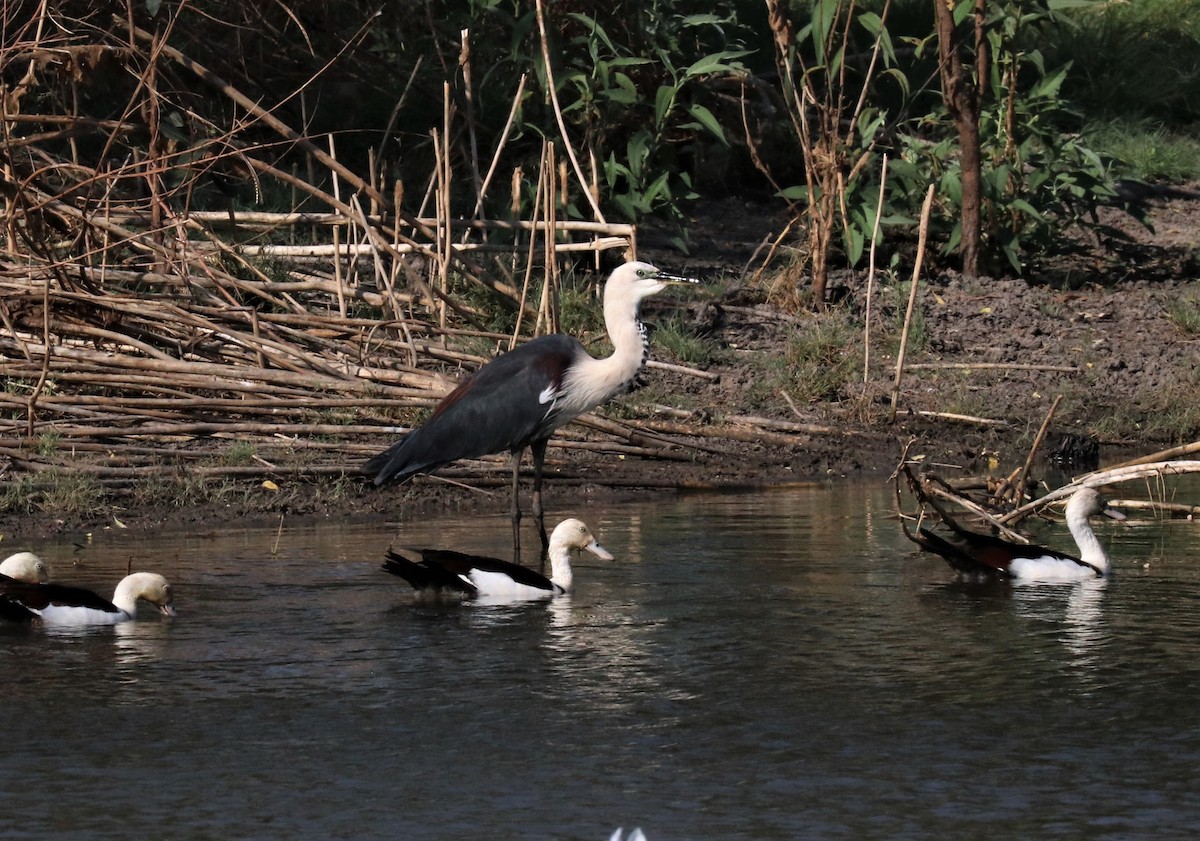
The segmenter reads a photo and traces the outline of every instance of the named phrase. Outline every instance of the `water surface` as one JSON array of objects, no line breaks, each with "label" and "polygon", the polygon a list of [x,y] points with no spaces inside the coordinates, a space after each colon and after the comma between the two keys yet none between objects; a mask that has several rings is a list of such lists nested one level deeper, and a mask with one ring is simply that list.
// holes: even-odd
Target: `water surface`
[{"label": "water surface", "polygon": [[[178,618],[166,622],[147,610],[136,624],[75,632],[0,629],[8,731],[0,780],[0,839],[90,839],[153,835],[182,839],[606,839],[615,827],[641,826],[651,841],[832,838],[1183,838],[1200,826],[1200,536],[1194,523],[1103,528],[1115,559],[1114,580],[1086,585],[969,588],[956,584],[942,561],[916,554],[899,531],[886,488],[839,485],[752,496],[693,496],[569,512],[585,518],[618,560],[582,556],[573,597],[512,606],[415,604],[402,581],[377,570],[389,541],[504,555],[509,531],[503,517],[443,517],[370,523],[323,522],[259,531],[208,529],[172,536],[103,532],[79,550],[67,542],[37,546],[58,578],[109,590],[131,558],[168,576],[177,587]],[[1068,549],[1066,529],[1047,525],[1038,537]]]}]

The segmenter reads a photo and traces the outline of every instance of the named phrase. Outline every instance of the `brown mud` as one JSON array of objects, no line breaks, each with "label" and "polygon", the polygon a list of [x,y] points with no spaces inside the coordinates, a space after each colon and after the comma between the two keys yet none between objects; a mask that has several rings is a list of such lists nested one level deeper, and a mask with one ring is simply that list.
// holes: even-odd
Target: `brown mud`
[{"label": "brown mud", "polygon": [[[895,468],[904,440],[917,439],[911,450],[933,462],[958,465],[968,474],[1007,472],[1022,463],[1055,398],[1061,397],[1042,450],[1046,454],[1066,441],[1096,440],[1105,461],[1125,459],[1196,437],[1200,428],[1200,334],[1182,329],[1171,316],[1182,301],[1200,305],[1196,244],[1200,223],[1200,202],[1182,198],[1155,201],[1150,209],[1151,231],[1113,215],[1134,240],[1115,250],[1087,246],[1035,281],[985,278],[966,282],[950,271],[922,279],[917,300],[922,340],[908,358],[893,423],[890,397],[896,362],[894,351],[873,349],[870,376],[838,390],[830,399],[792,407],[782,394],[764,401],[756,356],[779,354],[791,337],[815,316],[786,314],[766,302],[762,289],[737,279],[784,221],[755,206],[733,201],[702,203],[692,221],[694,250],[685,260],[646,236],[640,256],[666,268],[724,280],[720,296],[688,304],[689,319],[724,348],[709,370],[717,381],[651,368],[645,378],[655,393],[690,413],[662,415],[662,422],[702,429],[712,418],[746,414],[804,426],[804,434],[747,429],[746,440],[698,436],[671,461],[550,446],[546,495],[548,519],[567,513],[584,516],[590,503],[645,498],[686,490],[756,488],[829,480],[885,481]],[[506,529],[507,469],[497,460],[496,472],[472,490],[434,477],[380,490],[353,476],[332,492],[321,481],[276,483],[280,490],[261,489],[264,476],[250,480],[239,502],[190,507],[135,507],[117,498],[88,515],[63,518],[53,511],[0,515],[1,545],[16,550],[48,535],[117,527],[182,529],[217,523],[278,523],[281,517],[391,517],[405,511],[479,511]],[[865,295],[863,276],[837,277],[831,293],[860,318]],[[879,294],[879,324],[898,324],[899,295]],[[602,412],[647,418],[647,410],[617,406]],[[651,324],[665,305],[654,303],[644,315]],[[360,457],[352,456],[346,466],[353,472]]]}]

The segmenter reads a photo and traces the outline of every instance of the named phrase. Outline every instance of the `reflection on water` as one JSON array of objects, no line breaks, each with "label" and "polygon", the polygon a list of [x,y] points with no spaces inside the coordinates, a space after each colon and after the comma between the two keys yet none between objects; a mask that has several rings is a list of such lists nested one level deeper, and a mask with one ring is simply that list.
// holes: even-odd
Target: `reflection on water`
[{"label": "reflection on water", "polygon": [[[140,828],[170,826],[172,835],[194,838],[602,839],[616,826],[642,826],[651,841],[678,839],[1185,837],[1200,819],[1192,778],[1200,760],[1194,701],[1200,673],[1200,544],[1191,528],[1152,526],[1104,532],[1116,565],[1115,578],[1071,585],[963,585],[941,561],[917,554],[898,531],[885,490],[842,486],[764,495],[683,497],[581,512],[617,560],[580,559],[573,596],[515,604],[416,602],[404,584],[377,567],[391,540],[502,556],[509,531],[502,517],[298,525],[285,529],[274,556],[275,530],[138,538],[103,534],[77,556],[72,579],[90,586],[120,577],[129,556],[152,557],[176,587],[179,616],[84,630],[0,628],[11,726],[0,781],[0,839],[124,837]],[[36,546],[52,562],[70,549]]]}]

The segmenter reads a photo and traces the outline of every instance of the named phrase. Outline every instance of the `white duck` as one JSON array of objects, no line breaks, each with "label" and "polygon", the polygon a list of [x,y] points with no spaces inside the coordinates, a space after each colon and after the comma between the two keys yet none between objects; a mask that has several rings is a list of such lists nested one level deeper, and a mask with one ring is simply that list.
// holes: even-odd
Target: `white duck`
[{"label": "white duck", "polygon": [[47,566],[38,556],[30,552],[21,552],[8,556],[0,565],[0,581],[4,575],[14,580],[28,583],[43,584],[49,580],[49,574]]},{"label": "white duck", "polygon": [[973,532],[956,523],[942,512],[942,520],[952,529],[958,541],[950,542],[922,527],[914,539],[924,548],[940,555],[960,574],[1037,581],[1064,582],[1090,579],[1107,576],[1111,570],[1110,561],[1088,521],[1092,515],[1101,514],[1120,520],[1125,515],[1108,506],[1095,488],[1085,487],[1075,492],[1068,503],[1065,513],[1066,522],[1080,552],[1079,557],[1037,545],[1023,545],[988,534]]},{"label": "white duck", "polygon": [[162,575],[140,572],[126,576],[117,586],[111,602],[86,588],[49,583],[28,583],[12,580],[0,580],[0,618],[16,621],[34,622],[49,626],[115,624],[136,619],[138,600],[147,601],[165,615],[174,616],[172,588]]},{"label": "white duck", "polygon": [[390,549],[382,569],[405,579],[418,592],[434,594],[455,595],[466,598],[485,597],[493,598],[526,599],[561,595],[573,589],[573,574],[570,563],[570,551],[584,549],[605,560],[612,560],[613,556],[601,546],[583,521],[571,518],[558,523],[550,536],[548,554],[551,565],[551,574],[549,578],[532,569],[502,560],[445,550],[425,549],[414,552],[404,550],[413,558]]}]

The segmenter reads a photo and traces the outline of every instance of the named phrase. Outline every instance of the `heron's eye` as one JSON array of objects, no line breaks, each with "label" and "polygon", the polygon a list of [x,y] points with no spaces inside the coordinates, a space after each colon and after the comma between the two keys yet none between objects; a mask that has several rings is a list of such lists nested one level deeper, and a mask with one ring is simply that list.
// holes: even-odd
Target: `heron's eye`
[{"label": "heron's eye", "polygon": [[644,270],[638,270],[637,275],[638,273],[638,276],[643,278],[648,276],[648,273]]}]

